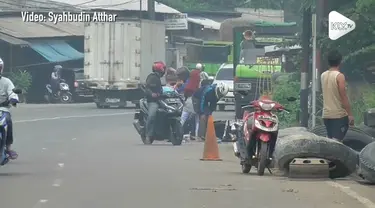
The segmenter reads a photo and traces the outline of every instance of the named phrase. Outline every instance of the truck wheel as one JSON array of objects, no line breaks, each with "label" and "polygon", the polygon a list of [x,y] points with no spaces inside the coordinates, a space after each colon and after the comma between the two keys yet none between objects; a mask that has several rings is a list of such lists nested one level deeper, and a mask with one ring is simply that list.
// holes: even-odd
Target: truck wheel
[{"label": "truck wheel", "polygon": [[219,111],[225,111],[225,105],[219,105]]},{"label": "truck wheel", "polygon": [[375,143],[372,143],[368,145],[360,152],[359,157],[359,175],[365,179],[372,183],[375,183]]},{"label": "truck wheel", "polygon": [[242,119],[243,115],[243,111],[241,107],[243,107],[241,105],[236,103],[235,106],[235,114],[237,119]]},{"label": "truck wheel", "polygon": [[341,143],[327,138],[314,135],[302,134],[289,135],[291,136],[285,137],[288,139],[278,139],[276,145],[274,153],[274,157],[277,165],[279,169],[288,171],[290,162],[295,158],[305,158],[309,157],[318,158],[322,158],[330,161],[333,166],[330,170],[330,178],[336,178],[345,177],[351,174],[356,171],[357,161],[357,153],[350,148],[346,146]]}]

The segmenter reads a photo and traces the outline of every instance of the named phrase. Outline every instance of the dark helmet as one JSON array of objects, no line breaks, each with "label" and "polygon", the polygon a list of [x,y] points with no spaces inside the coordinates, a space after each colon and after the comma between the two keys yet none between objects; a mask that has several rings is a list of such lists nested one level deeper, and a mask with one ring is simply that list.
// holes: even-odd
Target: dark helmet
[{"label": "dark helmet", "polygon": [[189,77],[190,76],[190,72],[187,67],[180,67],[182,68],[178,68],[176,74],[178,78],[179,79],[185,82]]},{"label": "dark helmet", "polygon": [[159,61],[156,62],[155,61],[152,67],[152,71],[155,72],[159,73],[162,77],[165,73],[166,69],[166,65],[163,63],[165,62]]}]

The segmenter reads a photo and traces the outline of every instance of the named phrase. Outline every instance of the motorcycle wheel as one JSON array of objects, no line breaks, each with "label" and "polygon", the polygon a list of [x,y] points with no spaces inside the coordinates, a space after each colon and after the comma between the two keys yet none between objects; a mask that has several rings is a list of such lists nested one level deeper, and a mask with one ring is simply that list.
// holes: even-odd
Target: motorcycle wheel
[{"label": "motorcycle wheel", "polygon": [[176,120],[171,126],[171,135],[170,140],[172,144],[172,145],[177,146],[182,144],[183,136],[183,130],[181,124],[179,120]]},{"label": "motorcycle wheel", "polygon": [[269,151],[269,144],[266,142],[261,142],[260,149],[259,153],[258,162],[257,174],[260,176],[264,175],[265,170],[268,159]]},{"label": "motorcycle wheel", "polygon": [[247,174],[249,173],[251,169],[251,165],[249,164],[243,164],[241,165],[242,173]]},{"label": "motorcycle wheel", "polygon": [[61,93],[60,99],[61,103],[70,103],[72,100],[72,95],[70,93],[64,92],[65,93]]}]

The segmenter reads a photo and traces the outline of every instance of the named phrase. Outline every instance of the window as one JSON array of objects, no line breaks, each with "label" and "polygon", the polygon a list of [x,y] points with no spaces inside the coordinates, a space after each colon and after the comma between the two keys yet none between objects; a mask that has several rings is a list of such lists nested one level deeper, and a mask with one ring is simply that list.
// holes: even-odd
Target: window
[{"label": "window", "polygon": [[233,68],[221,68],[218,72],[216,76],[216,80],[232,80],[234,79],[233,74]]}]

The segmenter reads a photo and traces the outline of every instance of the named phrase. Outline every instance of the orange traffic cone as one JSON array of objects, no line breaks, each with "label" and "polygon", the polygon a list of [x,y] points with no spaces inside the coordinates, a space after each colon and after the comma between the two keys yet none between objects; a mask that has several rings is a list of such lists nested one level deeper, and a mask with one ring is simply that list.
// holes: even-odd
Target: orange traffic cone
[{"label": "orange traffic cone", "polygon": [[203,157],[201,160],[206,161],[222,161],[222,159],[220,159],[219,153],[219,149],[215,132],[214,121],[212,115],[208,116],[206,132],[204,148]]}]

